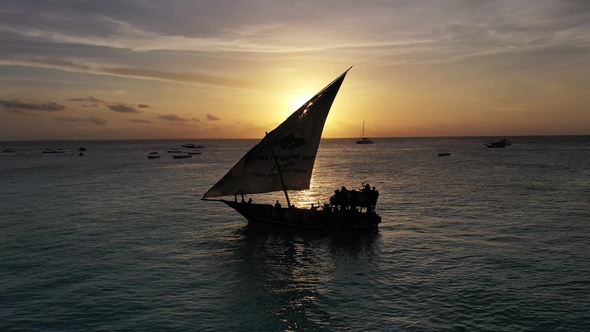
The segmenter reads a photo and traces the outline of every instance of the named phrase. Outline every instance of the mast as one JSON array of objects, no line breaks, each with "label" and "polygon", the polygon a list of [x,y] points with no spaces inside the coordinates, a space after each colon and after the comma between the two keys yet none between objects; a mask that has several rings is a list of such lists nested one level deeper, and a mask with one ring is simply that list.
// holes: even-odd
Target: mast
[{"label": "mast", "polygon": [[269,140],[269,145],[271,152],[273,158],[275,162],[281,183],[283,191],[285,195],[287,203],[288,208],[290,209],[291,207],[290,201],[286,187],[284,181],[282,171],[275,154],[272,146]]},{"label": "mast", "polygon": [[365,119],[363,119],[362,133],[362,137],[360,138],[364,139],[365,137],[364,129],[365,123]]}]

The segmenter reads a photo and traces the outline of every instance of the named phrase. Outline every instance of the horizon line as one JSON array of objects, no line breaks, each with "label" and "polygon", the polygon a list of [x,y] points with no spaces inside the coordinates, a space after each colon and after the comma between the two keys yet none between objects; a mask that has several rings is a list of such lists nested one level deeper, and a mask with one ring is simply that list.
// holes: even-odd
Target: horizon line
[{"label": "horizon line", "polygon": [[[259,140],[263,138],[99,138],[95,139],[28,139],[6,140],[0,140],[0,142],[34,142],[61,141],[65,142],[86,141],[144,141],[167,140],[237,140]],[[398,136],[376,137],[371,137],[371,139],[415,139],[432,138],[430,139],[439,138],[488,138],[490,135],[480,135],[476,136],[468,135],[459,135],[455,136]],[[501,137],[575,137],[590,136],[590,134],[560,134],[540,135],[514,135],[510,136],[506,135],[491,135],[497,138]],[[323,137],[320,139],[334,140],[332,139],[345,140],[357,140],[359,137]]]}]

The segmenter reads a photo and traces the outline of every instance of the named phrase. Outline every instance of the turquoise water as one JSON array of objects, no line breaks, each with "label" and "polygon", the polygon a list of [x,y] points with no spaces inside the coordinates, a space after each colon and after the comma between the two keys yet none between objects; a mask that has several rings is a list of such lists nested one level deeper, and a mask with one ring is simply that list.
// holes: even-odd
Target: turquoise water
[{"label": "turquoise water", "polygon": [[[378,234],[355,237],[329,237],[251,228],[239,214],[220,203],[201,201],[202,194],[221,178],[257,140],[38,142],[0,142],[0,151],[10,147],[17,151],[0,155],[0,331],[116,331],[127,330],[232,331],[357,330],[386,331],[583,331],[590,328],[590,136],[577,137],[513,137],[511,146],[504,149],[486,149],[487,138],[444,138],[376,139],[373,145],[357,145],[351,140],[334,139],[321,141],[311,190],[291,194],[293,200],[302,206],[328,199],[334,189],[359,187],[366,181],[381,191],[378,212],[383,218]],[[165,151],[185,143],[204,144],[203,154],[189,159],[174,159]],[[254,202],[273,202],[284,197],[280,194],[253,196]],[[65,154],[41,154],[44,148],[65,148]],[[148,160],[147,153],[158,150],[163,158]],[[88,150],[83,157],[77,154],[81,145]],[[450,157],[438,157],[438,152],[452,152]]]}]

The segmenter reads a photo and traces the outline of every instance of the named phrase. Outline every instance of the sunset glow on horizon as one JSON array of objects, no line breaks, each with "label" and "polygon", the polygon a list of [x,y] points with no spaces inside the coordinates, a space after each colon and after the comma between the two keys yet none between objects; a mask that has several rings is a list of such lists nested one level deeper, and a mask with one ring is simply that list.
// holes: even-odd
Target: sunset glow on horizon
[{"label": "sunset glow on horizon", "polygon": [[214,138],[260,138],[352,65],[332,108],[323,133],[323,138],[358,137],[364,118],[368,137],[589,135],[590,127],[590,3],[578,1],[497,1],[481,2],[459,1],[308,1],[267,3],[257,0],[235,1],[85,1],[75,0],[30,2],[7,0],[0,8],[0,140]]}]

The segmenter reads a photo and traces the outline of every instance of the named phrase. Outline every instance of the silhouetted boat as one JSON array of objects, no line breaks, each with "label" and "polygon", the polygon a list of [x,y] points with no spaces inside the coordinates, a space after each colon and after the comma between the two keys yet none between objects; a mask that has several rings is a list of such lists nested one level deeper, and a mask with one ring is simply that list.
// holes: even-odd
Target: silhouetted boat
[{"label": "silhouetted boat", "polygon": [[442,156],[440,157],[446,156],[450,156],[451,154],[452,153],[445,152],[443,153],[438,153],[438,156]]},{"label": "silhouetted boat", "polygon": [[65,153],[66,151],[62,149],[44,149],[42,152],[42,153],[47,154],[58,154]]},{"label": "silhouetted boat", "polygon": [[369,139],[366,137],[365,136],[364,125],[365,127],[365,120],[363,120],[363,124],[361,134],[360,139],[355,142],[358,144],[373,144],[373,141]]},{"label": "silhouetted boat", "polygon": [[173,158],[176,159],[180,159],[191,158],[192,156],[193,155],[186,153],[188,154],[177,154],[173,155]]},{"label": "silhouetted boat", "polygon": [[484,144],[489,148],[504,148],[506,145],[507,147],[507,139],[505,138],[498,141],[494,142],[493,135],[491,138],[491,143]]},{"label": "silhouetted boat", "polygon": [[189,148],[203,148],[203,145],[197,145],[190,143],[185,144],[181,145],[182,147]]},{"label": "silhouetted boat", "polygon": [[157,159],[161,157],[158,152],[152,152],[148,153],[148,159]]},{"label": "silhouetted boat", "polygon": [[[242,157],[234,167],[203,195],[203,200],[212,200],[217,197],[234,196],[234,200],[217,199],[233,208],[252,223],[331,232],[352,231],[375,231],[382,220],[375,210],[379,192],[367,184],[360,190],[336,190],[329,202],[317,207],[313,205],[309,208],[301,208],[291,204],[287,190],[302,190],[309,189],[314,164],[324,125],[332,104],[346,75],[348,70],[304,104]],[[243,195],[266,193],[283,191],[287,202],[286,207],[282,207],[278,200],[273,204],[254,204],[251,198],[246,202]],[[237,201],[240,194],[242,201]]]}]

